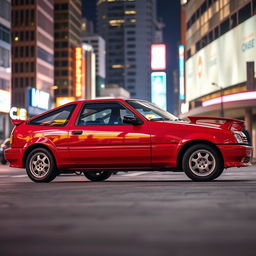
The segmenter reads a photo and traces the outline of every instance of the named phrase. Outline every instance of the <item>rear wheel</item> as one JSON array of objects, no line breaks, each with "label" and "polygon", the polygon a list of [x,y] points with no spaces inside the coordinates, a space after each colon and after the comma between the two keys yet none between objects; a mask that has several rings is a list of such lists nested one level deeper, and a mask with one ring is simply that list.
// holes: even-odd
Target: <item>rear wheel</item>
[{"label": "rear wheel", "polygon": [[108,171],[85,171],[84,174],[86,178],[92,181],[103,181],[107,179],[111,176],[112,173]]},{"label": "rear wheel", "polygon": [[194,181],[211,181],[220,176],[223,171],[223,163],[221,158],[217,152],[214,148],[208,145],[202,144],[198,144],[200,145],[195,145],[189,148],[184,154],[182,163],[183,169],[188,177]]},{"label": "rear wheel", "polygon": [[47,149],[41,148],[36,148],[30,152],[26,160],[26,170],[29,177],[32,181],[37,182],[46,182],[44,183],[51,182],[57,175],[57,173],[54,159],[52,155]]},{"label": "rear wheel", "polygon": [[1,159],[1,164],[5,165],[7,162],[5,158],[4,157],[3,155]]}]

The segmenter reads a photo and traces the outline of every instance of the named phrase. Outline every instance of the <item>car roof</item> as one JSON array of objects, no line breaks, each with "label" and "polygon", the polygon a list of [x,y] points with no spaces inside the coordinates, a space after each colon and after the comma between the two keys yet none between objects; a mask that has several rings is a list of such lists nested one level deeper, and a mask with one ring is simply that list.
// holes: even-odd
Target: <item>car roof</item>
[{"label": "car roof", "polygon": [[102,101],[100,102],[116,101],[122,102],[123,101],[130,100],[143,101],[140,99],[124,98],[95,98],[97,99],[83,100],[79,100],[70,102],[66,104],[63,104],[62,106],[76,103],[93,102],[97,102]]}]

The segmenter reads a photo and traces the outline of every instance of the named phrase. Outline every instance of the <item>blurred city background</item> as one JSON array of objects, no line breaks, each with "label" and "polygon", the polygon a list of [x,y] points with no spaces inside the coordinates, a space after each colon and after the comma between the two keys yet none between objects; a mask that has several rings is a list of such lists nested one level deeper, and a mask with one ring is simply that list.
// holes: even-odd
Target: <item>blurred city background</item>
[{"label": "blurred city background", "polygon": [[108,97],[128,97],[148,100],[183,118],[190,115],[211,116],[221,116],[245,120],[246,129],[250,132],[255,153],[256,137],[256,81],[255,77],[256,45],[256,0],[108,0],[0,0],[0,141],[9,137],[12,126],[10,119],[26,119],[55,107],[74,100]]}]

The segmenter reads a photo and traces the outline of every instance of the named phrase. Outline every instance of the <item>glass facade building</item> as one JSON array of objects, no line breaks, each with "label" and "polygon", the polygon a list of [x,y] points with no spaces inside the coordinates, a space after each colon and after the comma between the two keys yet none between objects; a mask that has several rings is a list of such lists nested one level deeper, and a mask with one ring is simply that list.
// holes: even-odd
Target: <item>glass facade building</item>
[{"label": "glass facade building", "polygon": [[0,59],[0,143],[7,137],[9,136],[10,130],[9,120],[10,98],[11,76],[11,0],[0,0]]}]

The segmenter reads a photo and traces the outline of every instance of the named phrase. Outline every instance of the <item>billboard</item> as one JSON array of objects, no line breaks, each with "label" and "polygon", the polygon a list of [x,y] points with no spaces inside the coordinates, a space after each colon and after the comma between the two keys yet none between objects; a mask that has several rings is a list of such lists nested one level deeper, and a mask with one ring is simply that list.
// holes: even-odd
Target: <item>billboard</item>
[{"label": "billboard", "polygon": [[184,71],[185,67],[184,56],[184,45],[180,45],[179,48],[179,100],[184,100],[185,98],[185,82]]},{"label": "billboard", "polygon": [[11,105],[11,99],[10,92],[4,90],[0,90],[0,112],[6,113],[10,113],[9,112]]},{"label": "billboard", "polygon": [[165,110],[167,109],[166,94],[166,73],[164,72],[152,72],[151,75],[151,102],[155,104],[161,108]]},{"label": "billboard", "polygon": [[14,120],[26,120],[27,118],[27,110],[23,108],[13,107],[11,107],[9,114],[11,119]]},{"label": "billboard", "polygon": [[241,83],[246,81],[246,62],[251,61],[256,62],[256,30],[255,26],[256,22],[256,16],[254,16],[249,19],[225,34],[201,50],[192,57],[186,61],[186,100],[190,101],[220,89],[211,83],[217,84],[220,87],[224,88]]},{"label": "billboard", "polygon": [[151,47],[151,68],[153,71],[160,70],[165,70],[166,68],[166,45],[164,44],[152,44]]},{"label": "billboard", "polygon": [[33,115],[37,115],[49,110],[50,106],[50,94],[41,90],[39,90],[35,88],[28,88],[28,99],[27,104],[28,114]]},{"label": "billboard", "polygon": [[84,71],[85,67],[85,60],[83,54],[83,50],[82,46],[79,46],[75,47],[75,86],[75,96],[78,98],[82,98],[83,96],[83,92],[85,84],[85,77],[84,79],[85,73]]}]

